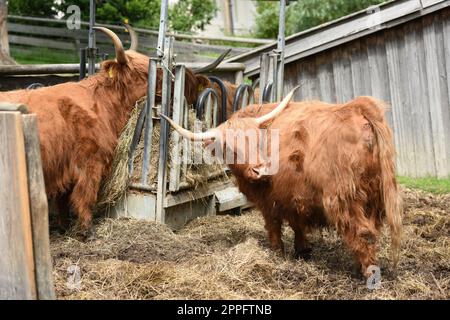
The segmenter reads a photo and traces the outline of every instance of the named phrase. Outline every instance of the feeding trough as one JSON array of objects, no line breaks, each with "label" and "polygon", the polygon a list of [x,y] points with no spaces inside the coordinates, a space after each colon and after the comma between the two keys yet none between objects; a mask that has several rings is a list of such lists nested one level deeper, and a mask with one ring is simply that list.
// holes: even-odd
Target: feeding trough
[{"label": "feeding trough", "polygon": [[[157,221],[179,228],[194,217],[213,214],[233,210],[239,211],[247,203],[244,196],[238,191],[227,174],[227,170],[222,165],[201,163],[188,164],[185,159],[196,157],[186,155],[191,146],[175,132],[170,132],[166,121],[159,117],[160,113],[169,116],[181,125],[198,125],[192,106],[188,105],[184,96],[185,76],[185,65],[174,65],[173,37],[166,37],[167,19],[167,1],[162,1],[161,18],[156,58],[150,58],[149,66],[148,93],[146,99],[137,104],[127,128],[122,135],[112,173],[113,177],[106,181],[103,193],[104,199],[99,202],[107,205],[106,210],[110,216],[119,217],[125,216]],[[218,121],[224,118],[219,114],[217,94],[212,91],[210,95],[205,96],[196,112],[197,117],[203,118],[205,127],[209,128],[219,125]],[[162,96],[160,102],[156,101],[157,68],[162,68]],[[120,182],[121,186],[117,187],[115,182]],[[172,80],[174,83],[172,96]]]}]

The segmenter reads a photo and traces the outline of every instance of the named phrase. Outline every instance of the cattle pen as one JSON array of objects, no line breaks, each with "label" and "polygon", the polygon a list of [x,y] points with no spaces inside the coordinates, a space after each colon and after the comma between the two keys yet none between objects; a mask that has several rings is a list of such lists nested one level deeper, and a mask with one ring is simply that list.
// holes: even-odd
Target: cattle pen
[{"label": "cattle pen", "polygon": [[[389,246],[390,235],[387,228],[380,230],[377,266],[380,270],[379,286],[374,288],[362,277],[351,252],[334,225],[310,233],[311,256],[298,256],[297,236],[287,223],[280,224],[284,246],[279,252],[271,250],[271,239],[266,236],[267,221],[238,188],[240,176],[232,175],[231,167],[218,162],[205,163],[205,155],[200,155],[200,163],[182,161],[196,157],[195,142],[201,150],[202,142],[186,140],[164,120],[166,116],[187,129],[204,133],[221,125],[235,112],[250,110],[254,101],[259,105],[278,101],[295,86],[300,85],[295,101],[319,100],[331,103],[344,103],[362,95],[381,99],[392,105],[385,116],[393,129],[397,153],[397,173],[401,176],[450,178],[450,0],[399,0],[386,3],[284,39],[284,22],[280,24],[279,41],[255,40],[259,48],[233,49],[233,56],[199,76],[195,71],[208,69],[209,63],[189,61],[207,49],[207,44],[196,44],[190,53],[190,44],[175,41],[186,36],[168,32],[167,0],[161,6],[160,32],[136,29],[149,62],[145,94],[131,104],[129,118],[119,133],[112,157],[105,160],[112,167],[103,179],[93,211],[95,216],[87,238],[73,208],[69,211],[70,228],[61,231],[59,198],[47,200],[39,146],[38,116],[29,113],[26,105],[0,102],[0,251],[0,299],[181,299],[193,300],[216,299],[280,300],[325,299],[450,299],[450,186],[442,192],[423,191],[403,185],[398,187],[404,201],[403,238],[398,267],[392,267]],[[0,91],[36,88],[83,81],[84,61],[79,64],[61,64],[0,66]],[[71,40],[63,46],[78,52],[88,42],[87,30],[72,32],[51,26],[33,30],[32,38],[43,37],[45,43],[58,48],[62,43],[43,34],[47,30]],[[48,19],[12,16],[12,41],[23,44],[28,41],[27,32],[41,22],[54,23]],[[128,44],[132,42],[121,26],[108,25]],[[111,44],[106,45],[107,37],[99,33],[101,51],[112,53]],[[189,62],[175,61],[177,50],[187,55]],[[104,65],[95,63],[92,77],[103,72]],[[280,22],[284,21],[286,1],[281,0]],[[194,102],[188,102],[190,88],[194,87]],[[218,53],[224,48],[211,46]],[[115,43],[116,61],[120,57]],[[116,75],[109,71],[109,80]]]}]

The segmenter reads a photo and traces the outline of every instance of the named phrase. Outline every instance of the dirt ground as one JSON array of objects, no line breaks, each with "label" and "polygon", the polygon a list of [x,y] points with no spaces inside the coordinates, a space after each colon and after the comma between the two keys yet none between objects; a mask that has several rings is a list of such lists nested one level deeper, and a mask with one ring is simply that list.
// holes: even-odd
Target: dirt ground
[{"label": "dirt ground", "polygon": [[[51,244],[56,292],[59,299],[450,299],[450,194],[438,196],[419,191],[405,190],[404,239],[399,267],[393,272],[388,260],[388,237],[383,235],[380,249],[381,289],[369,291],[364,280],[353,272],[353,259],[334,230],[324,230],[313,233],[310,238],[313,249],[312,258],[308,262],[293,259],[293,233],[285,226],[286,256],[282,257],[269,250],[261,215],[255,210],[236,216],[215,216],[200,218],[190,223],[183,229],[175,233],[165,226],[154,222],[144,222],[131,219],[100,219],[95,226],[95,240],[83,243],[68,235],[51,234]],[[81,282],[68,280],[73,265],[79,266]]]}]

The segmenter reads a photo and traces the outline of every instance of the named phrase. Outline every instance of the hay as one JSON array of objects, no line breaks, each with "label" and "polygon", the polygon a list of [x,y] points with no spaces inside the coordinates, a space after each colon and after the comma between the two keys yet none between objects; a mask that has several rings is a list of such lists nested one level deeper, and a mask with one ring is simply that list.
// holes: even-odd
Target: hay
[{"label": "hay", "polygon": [[[139,183],[141,178],[144,146],[144,134],[142,133],[134,155],[134,170],[131,178],[128,170],[129,152],[134,132],[139,115],[146,103],[146,96],[136,103],[129,120],[119,138],[118,144],[116,148],[111,170],[107,178],[103,182],[99,194],[98,207],[101,208],[114,205],[123,198],[130,183]],[[205,164],[189,165],[185,173],[183,166],[181,172],[182,182],[187,182],[193,193],[197,187],[208,182],[208,176],[212,174],[218,175],[218,178],[226,180],[228,179],[221,165],[214,163],[210,165]],[[153,127],[151,156],[149,170],[147,180],[150,186],[156,187],[159,158],[160,125],[159,121],[153,121]],[[188,118],[189,128],[193,128],[196,119],[194,111],[190,109]],[[170,169],[171,157],[171,150],[174,144],[173,140],[169,138],[169,150],[167,164],[167,173]],[[171,127],[170,132],[174,131]],[[192,143],[190,147],[192,151]]]},{"label": "hay", "polygon": [[[269,250],[262,217],[256,210],[237,216],[213,216],[196,219],[177,233],[158,223],[124,219],[115,220],[103,219],[95,226],[96,241],[83,243],[67,236],[51,235],[51,246],[57,295],[59,299],[446,299],[450,298],[450,235],[449,231],[450,195],[436,196],[421,192],[406,190],[405,235],[398,269],[393,273],[388,262],[389,237],[383,233],[379,254],[382,273],[382,289],[373,291],[368,290],[364,281],[352,272],[353,259],[334,230],[325,230],[311,234],[313,251],[311,261],[293,260],[293,233],[286,227],[284,238],[287,250],[285,258]],[[81,267],[82,285],[80,290],[69,289],[66,284],[68,266],[77,263]]]}]

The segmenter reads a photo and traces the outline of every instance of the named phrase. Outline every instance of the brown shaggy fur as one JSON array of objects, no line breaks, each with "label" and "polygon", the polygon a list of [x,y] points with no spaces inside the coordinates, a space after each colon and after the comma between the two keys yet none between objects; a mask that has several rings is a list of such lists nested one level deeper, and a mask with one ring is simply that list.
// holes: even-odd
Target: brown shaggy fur
[{"label": "brown shaggy fur", "polygon": [[[268,179],[260,180],[251,177],[248,172],[254,165],[228,165],[236,177],[239,188],[247,197],[263,214],[271,248],[275,250],[284,250],[281,231],[283,220],[287,221],[295,233],[295,251],[297,256],[308,255],[309,251],[307,235],[313,227],[333,225],[354,254],[363,274],[368,277],[367,267],[377,263],[376,252],[382,224],[385,219],[391,229],[392,247],[394,253],[398,252],[401,232],[402,210],[401,199],[395,178],[394,151],[392,134],[384,117],[384,107],[382,103],[370,97],[360,97],[348,103],[336,105],[315,102],[291,103],[277,118],[262,126],[269,130],[278,129],[280,136],[280,161],[279,171]],[[219,127],[221,130],[233,128],[250,128],[257,125],[249,123],[250,118],[258,117],[269,112],[274,108],[274,104],[251,105],[232,116],[230,120]],[[227,141],[223,141],[226,152],[242,152],[242,150],[226,150]]]},{"label": "brown shaggy fur", "polygon": [[0,93],[0,100],[27,104],[30,112],[37,114],[39,130],[43,168],[47,194],[50,199],[54,198],[62,205],[69,200],[77,215],[82,226],[87,229],[91,226],[92,209],[96,202],[101,179],[106,175],[110,167],[118,137],[129,117],[131,109],[137,100],[146,94],[148,67],[148,57],[133,51],[127,51],[128,64],[122,66],[114,60],[104,62],[99,73],[79,82],[71,82],[33,90],[20,90]]}]

